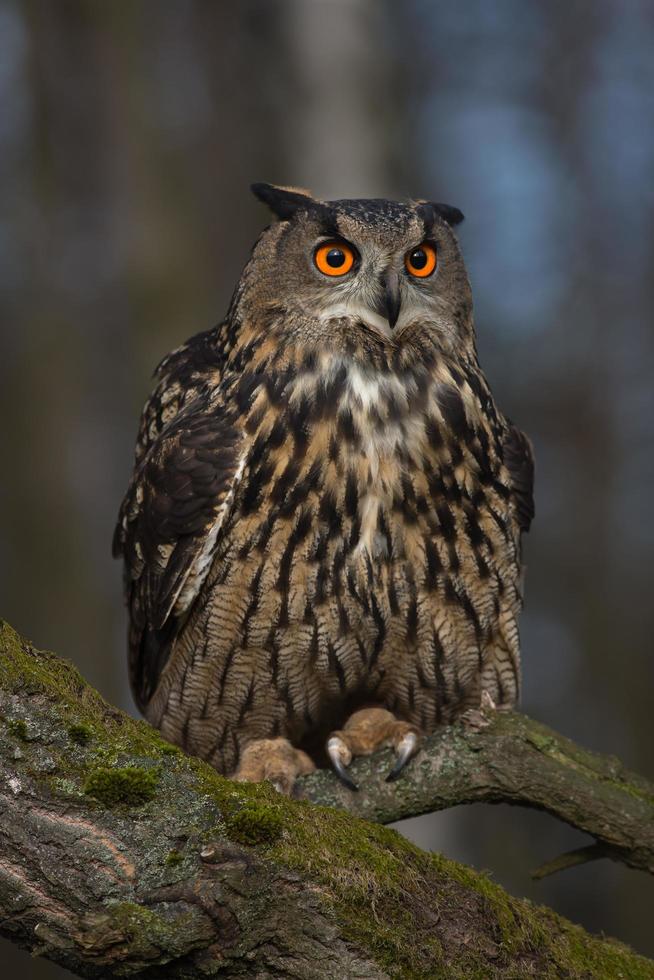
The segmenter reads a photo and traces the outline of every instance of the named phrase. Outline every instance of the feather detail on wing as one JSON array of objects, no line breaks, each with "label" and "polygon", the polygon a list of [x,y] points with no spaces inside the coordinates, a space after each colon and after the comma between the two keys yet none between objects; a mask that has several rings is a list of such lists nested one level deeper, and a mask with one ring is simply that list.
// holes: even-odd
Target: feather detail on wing
[{"label": "feather detail on wing", "polygon": [[520,430],[510,423],[503,442],[504,462],[509,473],[519,527],[524,532],[528,531],[535,514],[533,493],[534,485],[534,460],[532,446],[527,436]]},{"label": "feather detail on wing", "polygon": [[124,557],[124,586],[129,612],[130,677],[138,707],[144,708],[152,694],[171,651],[181,618],[190,607],[208,572],[221,527],[241,471],[240,438],[232,423],[233,416],[218,401],[218,392],[235,328],[226,321],[216,327],[194,336],[163,359],[155,372],[157,384],[147,401],[142,414],[136,446],[136,467],[119,514],[113,545],[114,555]]},{"label": "feather detail on wing", "polygon": [[187,405],[195,400],[204,389],[217,387],[220,382],[227,352],[228,328],[225,322],[212,329],[195,335],[184,344],[166,355],[159,364],[154,374],[158,384],[147,400],[142,413],[136,445],[136,464],[140,462],[146,452],[176,415]]},{"label": "feather detail on wing", "polygon": [[122,505],[114,539],[114,554],[122,554],[125,564],[125,589],[130,615],[130,672],[135,697],[142,708],[149,700],[168,657],[177,622],[190,608],[209,570],[222,525],[229,510],[244,464],[244,452],[241,431],[234,426],[231,415],[220,405],[211,405],[206,394],[189,403],[169,422],[143,455],[133,477]]}]

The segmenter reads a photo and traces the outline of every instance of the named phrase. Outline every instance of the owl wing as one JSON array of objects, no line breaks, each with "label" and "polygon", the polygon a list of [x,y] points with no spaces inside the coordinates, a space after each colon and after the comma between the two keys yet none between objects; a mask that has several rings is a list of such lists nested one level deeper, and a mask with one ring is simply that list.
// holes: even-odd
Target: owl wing
[{"label": "owl wing", "polygon": [[201,398],[178,415],[151,446],[137,467],[122,505],[114,540],[114,554],[123,556],[125,565],[124,584],[130,619],[130,677],[137,702],[142,709],[152,694],[168,656],[178,623],[191,606],[209,570],[219,534],[239,480],[243,459],[241,435],[220,406],[208,411]]},{"label": "owl wing", "polygon": [[518,524],[522,532],[528,531],[535,514],[533,493],[534,485],[534,461],[533,450],[529,439],[520,429],[509,423],[503,442],[504,462],[510,477]]},{"label": "owl wing", "polygon": [[245,453],[237,412],[232,411],[219,386],[222,364],[218,364],[214,330],[193,339],[165,359],[158,370],[159,384],[144,407],[137,446],[136,467],[121,507],[112,550],[124,559],[124,589],[129,612],[130,679],[135,698],[141,710],[148,702],[166,663],[180,620],[190,608],[210,568],[217,541],[242,471]]},{"label": "owl wing", "polygon": [[144,406],[137,437],[135,454],[137,464],[176,414],[186,405],[193,401],[207,385],[217,387],[220,382],[228,350],[228,324],[224,322],[214,328],[195,335],[182,345],[165,356],[156,369],[154,374],[157,384]]}]

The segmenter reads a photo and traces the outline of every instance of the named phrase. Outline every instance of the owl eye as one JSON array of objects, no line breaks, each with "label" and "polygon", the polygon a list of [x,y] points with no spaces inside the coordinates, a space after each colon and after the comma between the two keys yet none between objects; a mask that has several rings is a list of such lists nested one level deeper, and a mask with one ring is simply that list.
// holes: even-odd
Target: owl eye
[{"label": "owl eye", "polygon": [[328,242],[318,246],[314,254],[314,262],[319,271],[325,275],[333,277],[343,276],[351,270],[354,264],[355,258],[354,250],[348,245],[342,242]]},{"label": "owl eye", "polygon": [[436,249],[429,243],[424,242],[406,254],[405,259],[405,265],[408,272],[414,277],[425,278],[431,275],[436,267],[437,261]]}]

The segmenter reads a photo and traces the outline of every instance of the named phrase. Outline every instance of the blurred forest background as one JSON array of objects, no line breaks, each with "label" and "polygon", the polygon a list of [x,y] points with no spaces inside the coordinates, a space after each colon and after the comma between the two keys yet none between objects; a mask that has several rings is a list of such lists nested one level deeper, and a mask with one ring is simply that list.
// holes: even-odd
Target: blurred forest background
[{"label": "blurred forest background", "polygon": [[[465,3],[376,0],[267,0],[233,3],[192,0],[4,0],[0,4],[0,459],[0,613],[36,642],[71,658],[108,699],[134,712],[126,681],[121,571],[109,554],[114,521],[129,475],[138,416],[156,363],[170,348],[220,320],[251,244],[269,217],[247,190],[253,179],[308,186],[319,196],[429,197],[459,206],[467,216],[460,235],[473,283],[481,360],[501,407],[533,437],[537,460],[537,519],[527,543],[528,576],[523,621],[524,710],[595,750],[617,754],[630,767],[653,776],[654,366],[654,4],[649,0],[469,0]],[[507,807],[468,807],[406,823],[399,828],[421,844],[491,871],[510,891],[548,904],[591,930],[607,932],[654,956],[654,882],[605,860],[533,884],[529,870],[584,839],[546,816]],[[63,977],[64,972],[4,947],[0,952],[8,976]]]}]

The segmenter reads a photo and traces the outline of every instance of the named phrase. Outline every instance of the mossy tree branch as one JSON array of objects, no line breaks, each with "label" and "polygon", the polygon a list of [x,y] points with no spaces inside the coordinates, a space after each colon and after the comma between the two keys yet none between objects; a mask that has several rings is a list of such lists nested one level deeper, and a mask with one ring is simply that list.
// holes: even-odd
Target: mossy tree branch
[{"label": "mossy tree branch", "polygon": [[324,805],[341,807],[358,816],[385,824],[413,816],[472,802],[509,803],[540,809],[593,836],[602,847],[592,853],[618,860],[634,868],[654,873],[654,784],[625,769],[616,757],[593,754],[543,725],[519,713],[476,712],[471,724],[449,726],[429,738],[399,781],[388,784],[385,779],[393,760],[390,751],[355,761],[351,769],[353,779],[366,790],[354,794],[327,771],[319,771],[301,780],[299,787],[301,797]]},{"label": "mossy tree branch", "polygon": [[343,812],[281,797],[269,787],[234,784],[164,742],[154,730],[107,705],[69,664],[31,648],[5,624],[0,633],[0,932],[33,952],[50,957],[82,977],[200,978],[214,975],[311,978],[460,977],[628,977],[654,979],[654,964],[612,941],[594,938],[549,911],[510,897],[487,878],[439,856],[423,853],[393,831]]}]

